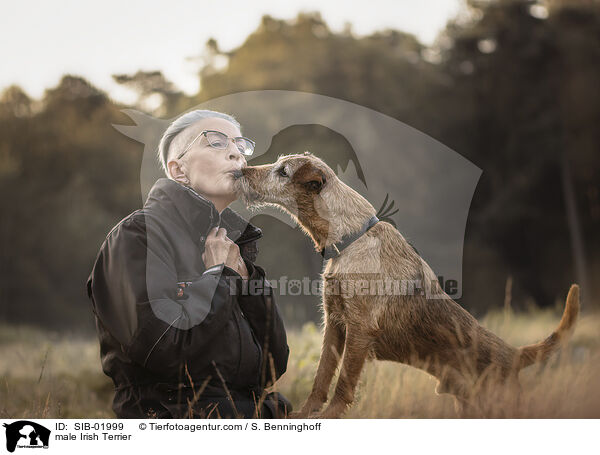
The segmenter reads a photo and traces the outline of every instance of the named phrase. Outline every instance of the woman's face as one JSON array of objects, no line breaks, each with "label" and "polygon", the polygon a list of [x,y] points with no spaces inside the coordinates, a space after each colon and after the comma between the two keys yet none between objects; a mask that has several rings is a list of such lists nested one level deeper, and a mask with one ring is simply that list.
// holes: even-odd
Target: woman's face
[{"label": "woman's face", "polygon": [[[213,202],[219,211],[223,209],[237,198],[233,187],[234,179],[231,172],[247,165],[245,156],[240,153],[233,141],[229,141],[227,149],[219,149],[211,147],[208,143],[206,137],[202,135],[196,139],[191,148],[179,159],[181,170],[189,180],[189,185],[200,194]],[[184,140],[177,149],[184,151],[197,135],[206,130],[213,130],[221,132],[231,138],[241,136],[240,129],[227,120],[220,118],[206,118],[197,122],[184,131]]]}]

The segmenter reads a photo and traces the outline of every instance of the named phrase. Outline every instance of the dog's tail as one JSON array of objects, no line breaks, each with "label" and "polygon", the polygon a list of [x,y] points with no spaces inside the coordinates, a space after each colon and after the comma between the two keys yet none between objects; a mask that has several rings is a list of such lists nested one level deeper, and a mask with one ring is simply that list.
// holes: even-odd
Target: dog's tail
[{"label": "dog's tail", "polygon": [[544,361],[549,358],[551,354],[557,350],[561,344],[567,341],[572,333],[579,313],[580,304],[579,299],[579,286],[573,283],[567,296],[564,312],[557,329],[546,339],[538,343],[518,348],[518,368],[521,369],[539,361]]}]

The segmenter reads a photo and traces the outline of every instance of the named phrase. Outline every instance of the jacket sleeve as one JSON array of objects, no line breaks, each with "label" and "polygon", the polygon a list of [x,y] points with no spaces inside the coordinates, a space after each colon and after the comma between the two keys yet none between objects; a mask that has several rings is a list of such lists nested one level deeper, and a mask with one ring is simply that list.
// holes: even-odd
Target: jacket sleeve
[{"label": "jacket sleeve", "polygon": [[132,361],[156,373],[163,373],[198,355],[230,319],[235,296],[231,289],[228,277],[240,277],[236,272],[222,264],[207,271],[195,281],[188,282],[182,293],[178,286],[172,249],[158,232],[146,223],[132,219],[123,223],[109,235],[100,251],[88,283],[88,291],[93,302],[95,313],[105,326],[122,345],[122,349]]},{"label": "jacket sleeve", "polygon": [[[273,383],[286,371],[289,354],[289,348],[284,323],[275,302],[273,290],[265,276],[265,270],[244,258],[250,278],[240,286],[238,284],[238,303],[247,318],[263,349],[263,363],[261,367],[261,386],[266,387]],[[273,372],[276,376],[273,381]]]}]

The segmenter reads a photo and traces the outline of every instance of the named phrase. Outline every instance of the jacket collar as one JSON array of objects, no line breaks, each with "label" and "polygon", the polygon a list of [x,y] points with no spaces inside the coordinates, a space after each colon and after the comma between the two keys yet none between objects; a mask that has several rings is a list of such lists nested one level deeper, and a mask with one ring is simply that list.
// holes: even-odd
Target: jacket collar
[{"label": "jacket collar", "polygon": [[220,214],[212,202],[200,195],[194,190],[168,178],[160,178],[155,183],[149,193],[144,207],[158,205],[168,212],[177,211],[187,224],[194,241],[198,244],[201,236],[205,238],[209,231],[216,226],[224,227],[227,231],[227,237],[239,244],[245,243],[262,237],[262,230],[248,222],[233,210],[227,207]]}]

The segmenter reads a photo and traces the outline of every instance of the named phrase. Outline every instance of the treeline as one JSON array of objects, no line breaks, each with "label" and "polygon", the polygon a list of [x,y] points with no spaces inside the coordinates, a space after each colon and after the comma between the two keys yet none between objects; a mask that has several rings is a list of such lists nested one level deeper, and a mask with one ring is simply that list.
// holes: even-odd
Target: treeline
[{"label": "treeline", "polygon": [[[206,63],[199,75],[202,90],[195,96],[186,96],[158,71],[114,76],[115,80],[138,91],[137,109],[168,119],[204,101],[227,94],[250,90],[273,89],[305,91],[344,99],[389,115],[439,140],[484,170],[472,202],[465,239],[463,305],[478,314],[503,302],[507,279],[511,276],[513,301],[517,306],[533,301],[546,306],[563,297],[570,282],[578,281],[585,285],[585,298],[592,299],[600,290],[593,278],[600,272],[600,207],[599,196],[600,170],[600,3],[555,1],[543,4],[527,1],[469,1],[469,15],[450,22],[433,47],[425,47],[414,36],[391,29],[357,38],[350,28],[338,33],[331,31],[317,13],[299,15],[293,22],[267,17],[239,48],[224,53],[212,39],[203,51]],[[140,189],[141,144],[118,133],[111,125],[132,123],[120,110],[124,108],[79,76],[66,74],[57,87],[47,90],[41,100],[32,99],[16,85],[3,91],[0,100],[0,320],[92,330],[93,322],[84,286],[100,244],[113,225],[142,204]],[[259,259],[267,270],[291,277],[318,276],[320,263],[304,235],[271,217],[259,216],[256,221],[267,234],[280,237],[290,259],[282,265],[281,252],[261,249]],[[292,325],[319,318],[315,297],[280,296],[287,324]],[[277,139],[277,153],[292,149],[299,136],[311,135],[334,144],[335,140],[317,127],[305,126]],[[371,166],[386,166],[374,156]],[[276,157],[275,149],[259,159]]]}]

